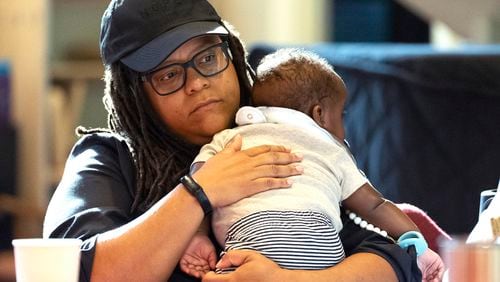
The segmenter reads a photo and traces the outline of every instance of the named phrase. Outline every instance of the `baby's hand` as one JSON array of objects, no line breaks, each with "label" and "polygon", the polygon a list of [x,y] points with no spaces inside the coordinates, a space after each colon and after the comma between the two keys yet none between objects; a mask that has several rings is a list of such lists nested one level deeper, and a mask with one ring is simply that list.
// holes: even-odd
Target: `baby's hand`
[{"label": "baby's hand", "polygon": [[215,269],[216,259],[215,247],[208,237],[209,236],[199,233],[197,233],[192,239],[190,243],[186,249],[180,261],[180,266],[181,270],[190,275],[195,277],[200,278],[204,275],[211,270]]},{"label": "baby's hand", "polygon": [[422,273],[422,281],[429,282],[437,282],[442,281],[443,276],[444,272],[444,264],[442,260],[438,254],[428,248],[422,255],[418,256],[417,261],[418,266]]}]

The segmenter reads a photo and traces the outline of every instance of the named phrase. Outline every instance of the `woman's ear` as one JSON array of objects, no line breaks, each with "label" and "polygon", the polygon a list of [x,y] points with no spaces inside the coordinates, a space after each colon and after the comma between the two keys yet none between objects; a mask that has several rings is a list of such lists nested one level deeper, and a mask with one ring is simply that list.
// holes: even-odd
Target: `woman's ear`
[{"label": "woman's ear", "polygon": [[323,111],[320,104],[316,104],[312,107],[312,111],[311,116],[316,123],[323,127],[324,125]]}]

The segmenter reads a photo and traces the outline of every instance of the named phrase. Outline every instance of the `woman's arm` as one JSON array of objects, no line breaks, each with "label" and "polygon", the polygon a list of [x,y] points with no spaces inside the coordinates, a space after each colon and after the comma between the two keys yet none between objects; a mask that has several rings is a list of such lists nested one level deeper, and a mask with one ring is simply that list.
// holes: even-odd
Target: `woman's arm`
[{"label": "woman's arm", "polygon": [[248,281],[270,281],[268,282],[279,281],[303,282],[310,281],[335,281],[339,282],[346,281],[381,281],[394,282],[398,281],[396,276],[389,263],[383,259],[376,255],[368,253],[361,253],[353,255],[347,258],[338,265],[322,270],[288,270],[280,268],[277,264],[255,251],[245,250],[232,250],[225,254],[217,266],[223,268],[233,265],[238,267],[236,271],[228,274],[216,274],[213,272],[206,274],[203,279],[204,282],[235,281],[241,282]]},{"label": "woman's arm", "polygon": [[[141,216],[133,219],[127,217],[127,207],[124,207],[130,199],[120,203],[121,207],[111,208],[107,205],[114,205],[126,192],[118,192],[127,189],[122,173],[128,173],[121,170],[115,159],[117,152],[108,152],[107,163],[98,156],[85,165],[86,158],[101,153],[94,147],[87,144],[79,147],[77,153],[71,157],[66,166],[65,176],[49,206],[44,227],[44,236],[71,237],[97,238],[91,271],[91,281],[163,281],[170,276],[189,241],[196,231],[204,216],[202,209],[196,200],[183,186],[179,185]],[[298,174],[294,164],[301,159],[280,146],[262,146],[240,151],[241,139],[238,143],[231,145],[206,163],[193,177],[204,189],[214,208],[223,206],[258,192],[276,188],[290,187],[287,176]],[[88,225],[82,226],[75,232],[71,232],[74,225],[79,224],[67,218],[87,220]],[[89,214],[94,214],[91,219],[85,217]],[[234,185],[239,182],[244,185]]]},{"label": "woman's arm", "polygon": [[179,185],[144,214],[130,222],[116,229],[101,234],[98,238],[91,276],[91,281],[162,281],[171,274],[187,244],[196,231],[204,216],[203,212],[196,201],[183,187]]},{"label": "woman's arm", "polygon": [[[83,137],[74,148],[66,164],[64,175],[50,202],[45,219],[44,228],[44,237],[79,238],[85,240],[82,249],[82,263],[80,281],[122,281],[165,280],[176,265],[175,257],[186,240],[190,239],[185,235],[196,229],[203,216],[202,212],[198,210],[196,200],[179,186],[141,217],[136,218],[129,213],[135,187],[133,163],[126,144],[115,137],[103,134]],[[176,245],[172,248],[167,247],[172,244]],[[172,223],[178,224],[172,228]],[[163,255],[160,260],[154,261]]]}]

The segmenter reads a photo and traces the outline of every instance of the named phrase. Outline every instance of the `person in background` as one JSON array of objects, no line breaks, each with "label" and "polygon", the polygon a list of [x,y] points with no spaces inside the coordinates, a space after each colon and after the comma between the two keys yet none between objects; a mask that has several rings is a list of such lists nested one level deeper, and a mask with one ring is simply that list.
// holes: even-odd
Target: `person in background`
[{"label": "person in background", "polygon": [[[289,269],[323,269],[339,263],[345,256],[338,234],[342,228],[339,204],[361,217],[385,230],[404,248],[415,246],[418,256],[418,264],[423,274],[423,281],[440,281],[444,272],[444,266],[440,256],[427,247],[427,243],[415,224],[398,208],[391,202],[387,200],[373,187],[358,168],[344,141],[343,112],[348,92],[341,78],[325,60],[314,53],[302,49],[284,48],[265,56],[258,67],[251,98],[257,107],[242,106],[236,114],[236,122],[239,126],[216,134],[211,142],[203,147],[192,166],[199,166],[224,149],[237,136],[244,139],[242,149],[267,144],[286,144],[294,152],[303,156],[302,165],[304,173],[292,178],[294,182],[291,189],[262,192],[232,204],[215,210],[212,219],[213,231],[218,242],[227,251],[234,249],[245,249],[256,250],[277,262],[281,267]],[[214,247],[208,239],[208,234],[198,233],[188,248],[181,262],[181,269],[196,276],[202,276],[215,259]]]},{"label": "person in background", "polygon": [[[301,158],[282,145],[263,145],[241,150],[241,140],[237,139],[208,161],[197,172],[189,173],[190,165],[202,145],[208,143],[215,133],[233,126],[235,114],[240,106],[250,105],[251,71],[247,64],[245,49],[237,35],[206,0],[112,0],[103,15],[101,24],[100,49],[105,69],[104,105],[108,113],[108,128],[77,129],[82,136],[73,148],[67,161],[62,179],[51,199],[45,217],[43,231],[44,238],[82,238],[80,281],[196,281],[178,269],[178,262],[203,220],[212,210],[226,206],[257,193],[273,189],[288,189],[291,185],[290,177],[301,174],[300,165]],[[218,262],[222,265],[231,264],[237,270],[227,275],[207,274],[203,281],[319,281],[323,280],[412,281],[414,258],[392,243],[353,227],[342,238],[357,238],[346,250],[348,257],[336,266],[317,271],[288,271],[255,251],[230,251]]]}]

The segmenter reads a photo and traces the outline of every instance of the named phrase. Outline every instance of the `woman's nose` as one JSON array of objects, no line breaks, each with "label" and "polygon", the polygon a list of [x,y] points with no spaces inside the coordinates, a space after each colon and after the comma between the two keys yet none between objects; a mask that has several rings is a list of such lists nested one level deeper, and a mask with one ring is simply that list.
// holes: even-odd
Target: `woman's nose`
[{"label": "woman's nose", "polygon": [[190,68],[187,68],[186,73],[185,90],[186,94],[191,95],[209,86],[209,82],[208,78],[202,75],[192,67],[188,67]]}]

